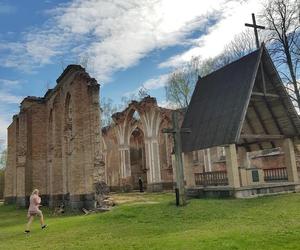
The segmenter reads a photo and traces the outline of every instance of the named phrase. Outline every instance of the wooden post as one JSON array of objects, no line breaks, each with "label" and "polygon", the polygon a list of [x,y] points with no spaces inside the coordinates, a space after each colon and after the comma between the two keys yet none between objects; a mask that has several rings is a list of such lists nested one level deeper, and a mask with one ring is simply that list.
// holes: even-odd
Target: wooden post
[{"label": "wooden post", "polygon": [[186,186],[189,187],[194,187],[195,185],[195,178],[193,170],[193,153],[191,152],[187,152],[189,153],[183,153],[184,163],[184,174],[186,182]]},{"label": "wooden post", "polygon": [[285,162],[286,167],[287,171],[288,179],[289,182],[298,182],[299,180],[296,163],[295,156],[293,141],[289,138],[285,138],[283,142],[283,146]]},{"label": "wooden post", "polygon": [[172,122],[173,128],[169,129],[163,129],[163,133],[172,133],[174,142],[175,159],[176,173],[176,189],[177,187],[179,194],[178,192],[179,198],[178,205],[182,206],[186,204],[185,190],[184,181],[184,172],[183,167],[181,139],[181,132],[190,132],[190,130],[188,129],[180,129],[178,123],[178,114],[175,110],[172,114]]},{"label": "wooden post", "polygon": [[186,201],[185,194],[184,179],[183,164],[182,157],[181,138],[180,129],[178,125],[178,114],[177,112],[173,112],[172,117],[173,128],[176,132],[172,135],[174,135],[174,147],[175,151],[176,171],[176,179],[177,187],[179,190],[179,205],[181,206],[185,205]]},{"label": "wooden post", "polygon": [[231,187],[236,188],[240,187],[240,181],[239,174],[237,157],[236,150],[236,146],[235,144],[231,144],[225,147],[226,157],[226,161],[227,175],[229,184]]}]

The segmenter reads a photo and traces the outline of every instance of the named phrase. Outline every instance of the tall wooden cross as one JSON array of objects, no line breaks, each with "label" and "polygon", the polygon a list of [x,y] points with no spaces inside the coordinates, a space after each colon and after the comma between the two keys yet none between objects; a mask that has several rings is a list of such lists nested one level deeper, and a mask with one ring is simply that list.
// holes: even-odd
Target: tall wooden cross
[{"label": "tall wooden cross", "polygon": [[184,183],[184,174],[183,167],[182,154],[181,137],[181,133],[190,133],[191,131],[190,129],[182,128],[179,127],[178,120],[178,113],[179,112],[175,111],[172,114],[172,126],[174,127],[167,129],[162,129],[163,133],[170,133],[173,135],[174,145],[175,156],[176,166],[176,186],[178,194],[176,193],[176,198],[178,198],[177,203],[178,201],[178,205],[182,206],[186,204],[185,190]]},{"label": "tall wooden cross", "polygon": [[245,26],[254,28],[254,32],[255,36],[257,49],[261,48],[260,47],[259,39],[258,34],[258,29],[266,29],[264,28],[266,27],[262,26],[256,24],[255,14],[253,12],[252,14],[252,18],[253,24],[251,24],[245,23]]}]

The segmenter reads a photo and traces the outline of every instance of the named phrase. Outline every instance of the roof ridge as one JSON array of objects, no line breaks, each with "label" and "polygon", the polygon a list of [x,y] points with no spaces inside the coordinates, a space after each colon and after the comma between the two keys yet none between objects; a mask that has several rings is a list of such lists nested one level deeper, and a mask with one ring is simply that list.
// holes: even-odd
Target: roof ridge
[{"label": "roof ridge", "polygon": [[253,51],[248,54],[241,57],[227,64],[204,76],[203,77],[201,76],[199,80],[202,80],[212,75],[213,74],[217,73],[219,71],[224,70],[224,69],[229,67],[233,64],[240,62],[241,60],[245,60],[248,56],[249,57],[255,53],[259,52],[259,51],[264,49],[266,47],[262,46],[260,48]]}]

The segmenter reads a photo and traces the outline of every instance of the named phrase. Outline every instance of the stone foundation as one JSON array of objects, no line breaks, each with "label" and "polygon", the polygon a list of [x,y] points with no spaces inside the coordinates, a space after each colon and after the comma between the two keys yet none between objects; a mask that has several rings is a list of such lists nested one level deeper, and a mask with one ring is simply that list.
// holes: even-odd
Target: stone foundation
[{"label": "stone foundation", "polygon": [[17,197],[16,200],[16,206],[19,207],[26,207],[27,202],[26,201],[26,197]]},{"label": "stone foundation", "polygon": [[5,197],[4,200],[4,204],[10,205],[15,204],[16,204],[16,197]]},{"label": "stone foundation", "polygon": [[147,184],[147,192],[159,192],[163,191],[163,183],[149,183],[151,184]]},{"label": "stone foundation", "polygon": [[120,192],[121,190],[120,186],[109,186],[110,193],[111,192]]},{"label": "stone foundation", "polygon": [[230,197],[239,198],[250,198],[262,196],[272,195],[284,193],[300,192],[300,184],[296,183],[274,183],[270,184],[267,184],[255,186],[247,187],[243,187],[234,189],[234,188],[228,186],[210,187],[199,187],[191,188],[187,189],[187,196],[191,198],[226,198]]},{"label": "stone foundation", "polygon": [[174,182],[163,182],[162,185],[163,190],[174,190],[176,185],[176,183]]},{"label": "stone foundation", "polygon": [[70,198],[69,203],[67,207],[68,207],[72,210],[80,210],[83,208],[90,210],[95,208],[95,203],[96,205],[94,198],[94,194],[82,194],[80,195],[71,195]]},{"label": "stone foundation", "polygon": [[94,194],[89,194],[72,195],[68,194],[60,195],[49,196],[46,198],[45,203],[49,202],[48,203],[49,207],[54,208],[59,206],[63,203],[65,205],[66,209],[77,210],[81,210],[82,208],[91,209],[95,208],[95,203]]},{"label": "stone foundation", "polygon": [[298,192],[300,191],[299,189],[300,185],[299,184],[289,183],[280,183],[276,184],[271,184],[248,188],[248,187],[241,188],[235,191],[235,197],[238,198],[250,198],[254,197],[271,195],[285,193]]}]

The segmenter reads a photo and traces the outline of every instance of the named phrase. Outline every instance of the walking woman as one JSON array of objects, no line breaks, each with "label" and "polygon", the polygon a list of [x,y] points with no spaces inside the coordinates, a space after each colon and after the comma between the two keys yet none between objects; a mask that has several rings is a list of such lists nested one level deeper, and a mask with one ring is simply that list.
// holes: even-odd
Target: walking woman
[{"label": "walking woman", "polygon": [[34,189],[30,197],[30,205],[28,210],[27,219],[28,217],[28,222],[26,226],[25,233],[30,233],[30,227],[33,221],[34,217],[34,216],[38,215],[40,218],[40,222],[42,230],[48,226],[44,223],[44,218],[42,212],[39,208],[41,201],[41,199],[39,195],[39,191],[38,189]]}]

